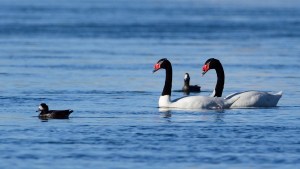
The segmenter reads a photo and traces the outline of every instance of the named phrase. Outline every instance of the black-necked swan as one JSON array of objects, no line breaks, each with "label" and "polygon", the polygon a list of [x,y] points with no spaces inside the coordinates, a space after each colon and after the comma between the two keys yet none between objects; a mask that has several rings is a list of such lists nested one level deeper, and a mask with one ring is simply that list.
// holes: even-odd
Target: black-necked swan
[{"label": "black-necked swan", "polygon": [[236,99],[235,98],[226,100],[222,98],[213,97],[199,96],[189,96],[181,98],[171,101],[170,99],[171,95],[172,81],[172,66],[170,62],[170,61],[165,58],[164,59],[160,59],[154,66],[154,68],[153,73],[161,69],[165,69],[166,70],[166,74],[165,83],[162,93],[159,99],[159,103],[158,103],[160,108],[169,108],[190,109],[221,109],[228,108],[233,104]]},{"label": "black-necked swan", "polygon": [[191,92],[200,92],[201,87],[197,85],[190,85],[190,78],[189,73],[185,73],[184,78],[184,86],[182,87],[182,91],[188,94]]},{"label": "black-necked swan", "polygon": [[49,110],[48,105],[44,103],[41,103],[38,110],[36,111],[39,112],[40,112],[39,117],[40,118],[45,119],[49,118],[58,119],[68,119],[70,114],[74,111],[69,109],[67,110]]},{"label": "black-necked swan", "polygon": [[[277,104],[282,95],[282,91],[279,92],[274,94],[268,92],[256,91],[243,91],[245,92],[241,92],[230,94],[223,99],[227,99],[238,98],[230,107],[231,108],[237,108],[256,107],[275,107]],[[202,75],[203,75],[211,69],[215,69],[216,70],[217,78],[217,85],[216,83],[215,89],[212,96],[215,97],[221,97],[222,95],[223,90],[225,81],[225,76],[223,68],[221,62],[217,59],[211,58],[207,60],[202,68]]]}]

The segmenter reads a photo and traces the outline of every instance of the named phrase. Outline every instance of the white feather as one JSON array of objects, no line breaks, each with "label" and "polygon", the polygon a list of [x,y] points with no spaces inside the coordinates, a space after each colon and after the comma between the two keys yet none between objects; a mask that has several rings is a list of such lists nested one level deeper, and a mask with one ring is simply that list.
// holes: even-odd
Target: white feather
[{"label": "white feather", "polygon": [[173,101],[170,100],[170,96],[168,95],[163,95],[165,96],[160,96],[159,101],[159,107],[162,108],[173,108],[192,109],[220,109],[229,108],[237,99],[238,101],[238,97],[237,97],[230,99],[226,99],[216,97],[196,96],[190,96],[177,99]]},{"label": "white feather", "polygon": [[225,97],[226,101],[228,99],[238,99],[229,107],[232,108],[237,108],[256,107],[272,107],[276,106],[279,100],[282,96],[283,92],[281,91],[275,94],[270,93],[266,92],[256,91],[245,91],[247,92],[243,92],[235,93],[231,94]]}]

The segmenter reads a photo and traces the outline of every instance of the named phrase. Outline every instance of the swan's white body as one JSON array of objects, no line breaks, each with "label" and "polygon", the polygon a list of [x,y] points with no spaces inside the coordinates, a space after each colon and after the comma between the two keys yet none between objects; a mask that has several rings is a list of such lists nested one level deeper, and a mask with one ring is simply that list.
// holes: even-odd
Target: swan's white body
[{"label": "swan's white body", "polygon": [[[237,108],[256,107],[275,107],[282,96],[282,91],[279,92],[275,94],[270,93],[266,92],[256,91],[246,91],[244,92],[234,93],[224,98],[226,100],[235,99],[236,101],[229,107],[232,108]],[[220,61],[216,59],[212,58],[209,58],[205,63],[202,69],[203,70],[202,75],[203,75],[211,69],[215,69],[217,74],[217,83],[214,91],[212,95],[214,97],[221,97],[222,95],[223,90],[225,81],[225,75],[223,67]]]},{"label": "swan's white body", "polygon": [[275,107],[282,96],[282,91],[279,92],[274,94],[266,92],[256,91],[246,91],[244,92],[234,93],[227,96],[223,99],[228,100],[235,99],[236,101],[229,107],[232,108],[237,108],[256,107]]},{"label": "swan's white body", "polygon": [[159,101],[159,107],[162,108],[170,108],[189,109],[222,109],[229,108],[238,98],[225,99],[221,98],[214,97],[198,96],[190,96],[177,99],[173,101],[170,100],[170,95],[163,95],[165,96],[160,96]]}]

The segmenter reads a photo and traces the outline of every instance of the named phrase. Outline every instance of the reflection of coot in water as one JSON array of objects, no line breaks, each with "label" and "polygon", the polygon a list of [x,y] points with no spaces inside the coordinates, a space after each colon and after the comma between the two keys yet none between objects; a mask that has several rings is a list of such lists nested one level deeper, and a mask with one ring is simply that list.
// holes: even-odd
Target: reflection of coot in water
[{"label": "reflection of coot in water", "polygon": [[48,105],[44,103],[41,103],[38,110],[36,111],[39,112],[40,112],[39,117],[39,118],[46,119],[50,118],[57,119],[68,119],[70,114],[74,111],[69,109],[67,110],[49,110]]},{"label": "reflection of coot in water", "polygon": [[182,89],[182,91],[186,93],[195,92],[199,92],[201,91],[201,87],[197,85],[190,85],[190,77],[188,73],[185,73],[184,80],[184,85]]}]

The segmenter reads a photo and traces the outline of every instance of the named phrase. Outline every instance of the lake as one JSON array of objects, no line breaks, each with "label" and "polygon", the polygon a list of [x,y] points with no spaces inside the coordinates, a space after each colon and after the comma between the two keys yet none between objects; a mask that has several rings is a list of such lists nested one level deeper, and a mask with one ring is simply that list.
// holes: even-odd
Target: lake
[{"label": "lake", "polygon": [[[300,3],[294,0],[263,2],[257,0],[243,3],[236,0],[218,2],[209,0],[165,1],[156,0],[104,1],[89,0],[85,1],[52,0],[38,1],[0,0],[0,94],[0,168],[62,168],[66,169],[89,168],[111,168],[115,169],[140,168],[176,168],[180,169],[201,168],[217,169],[222,168],[299,168],[300,162],[300,30]],[[199,84],[203,92],[190,94],[208,96],[213,91],[216,81],[215,71],[211,71],[202,77],[202,66],[207,59],[213,57],[219,59],[223,65],[226,75],[224,96],[234,92],[253,90],[274,92],[283,91],[283,96],[276,107],[256,109],[196,110],[180,110],[160,111],[158,107],[158,99],[163,88],[165,75],[164,71],[152,73],[154,64],[161,58],[168,58],[173,64],[173,90],[182,89],[184,73],[188,72],[191,77],[191,84]],[[41,102],[47,103],[50,109],[74,109],[69,119],[40,120],[36,111]],[[172,99],[184,96],[182,92],[172,92]]]}]

